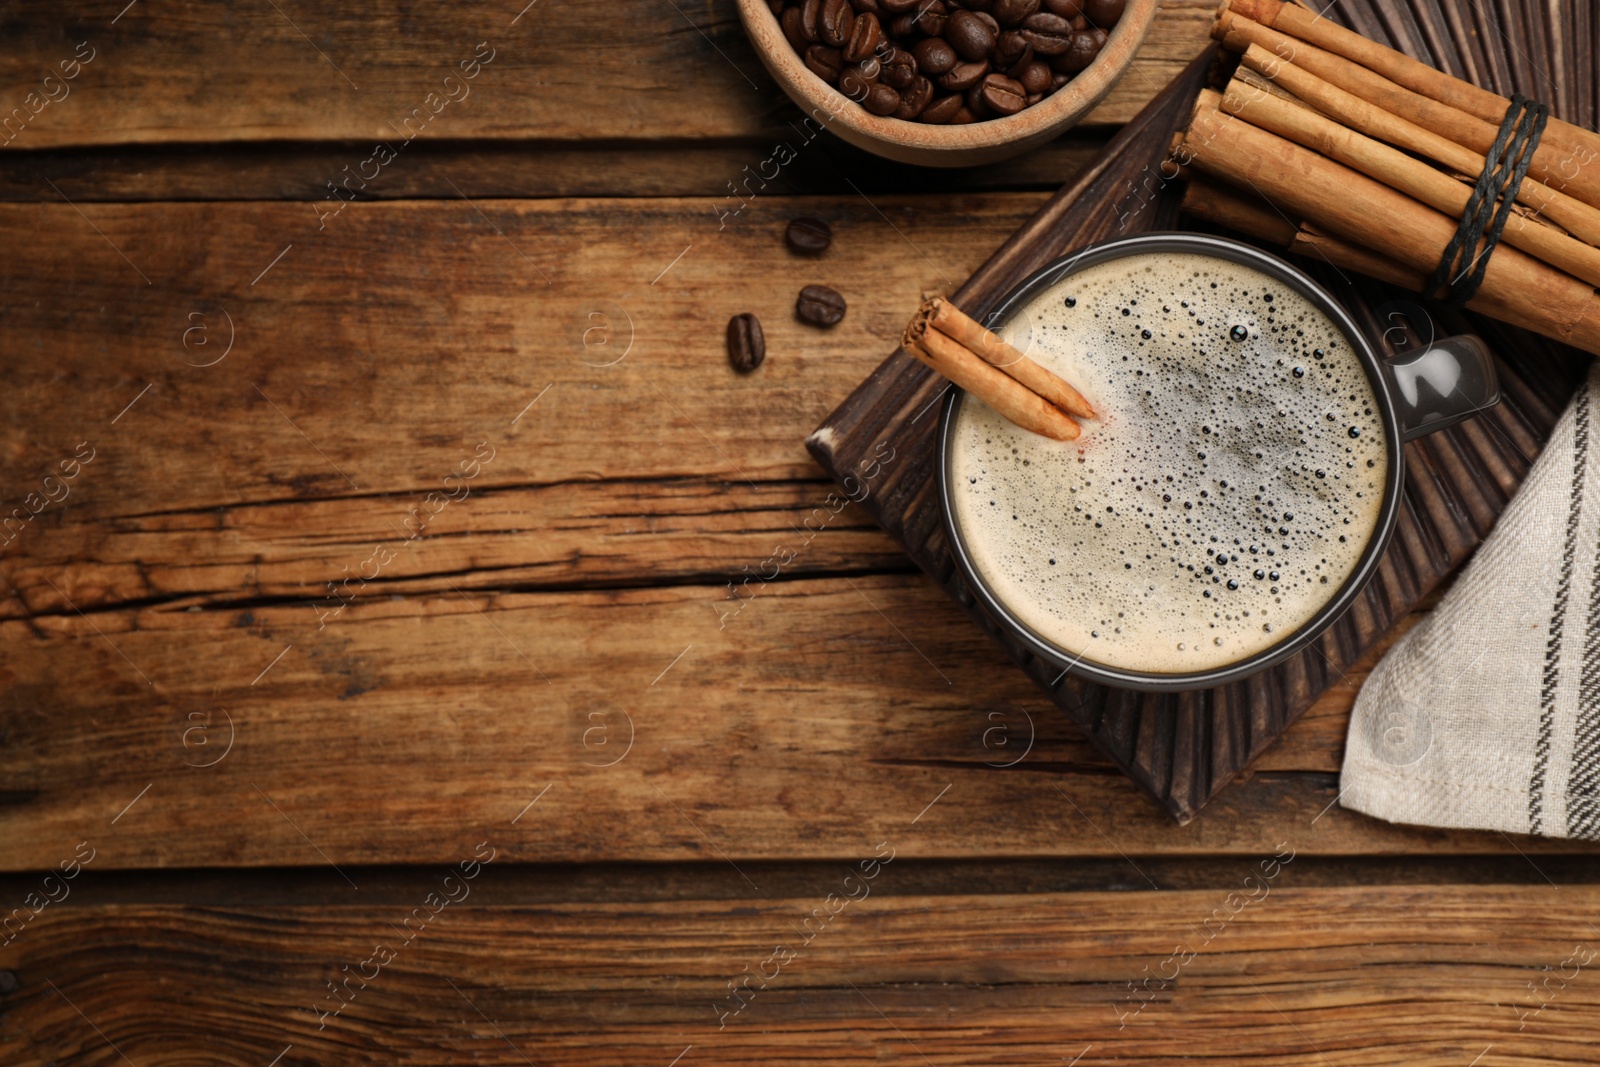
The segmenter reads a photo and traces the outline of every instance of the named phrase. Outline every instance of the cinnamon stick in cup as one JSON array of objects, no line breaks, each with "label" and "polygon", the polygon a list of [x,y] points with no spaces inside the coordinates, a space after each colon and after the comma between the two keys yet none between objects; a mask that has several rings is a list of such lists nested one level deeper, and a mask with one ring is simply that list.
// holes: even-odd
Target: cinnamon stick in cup
[{"label": "cinnamon stick in cup", "polygon": [[1082,430],[1067,411],[1086,419],[1094,416],[1093,409],[1075,388],[972,320],[942,297],[932,297],[921,305],[904,332],[903,346],[908,353],[987,404],[1016,425],[1056,440],[1075,440]]},{"label": "cinnamon stick in cup", "polygon": [[1029,389],[1068,413],[1081,419],[1095,418],[1095,412],[1086,399],[1071,385],[968,316],[942,297],[934,297],[924,303],[930,314],[929,324],[932,328],[954,339],[992,365],[1003,370]]}]

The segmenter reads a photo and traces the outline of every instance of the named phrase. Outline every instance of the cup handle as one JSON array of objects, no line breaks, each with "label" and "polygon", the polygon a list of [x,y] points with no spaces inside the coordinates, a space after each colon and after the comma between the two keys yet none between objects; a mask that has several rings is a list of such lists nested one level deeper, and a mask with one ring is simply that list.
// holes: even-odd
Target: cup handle
[{"label": "cup handle", "polygon": [[1382,365],[1389,384],[1404,443],[1459,422],[1500,402],[1499,384],[1492,357],[1482,339],[1465,333],[1438,340],[1417,351],[1405,353]]}]

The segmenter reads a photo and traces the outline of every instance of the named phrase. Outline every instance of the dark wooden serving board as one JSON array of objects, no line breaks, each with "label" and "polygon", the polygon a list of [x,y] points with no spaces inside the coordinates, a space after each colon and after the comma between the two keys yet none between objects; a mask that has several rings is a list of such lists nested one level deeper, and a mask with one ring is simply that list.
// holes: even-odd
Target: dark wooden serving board
[{"label": "dark wooden serving board", "polygon": [[[807,440],[812,456],[838,480],[870,463],[881,441],[895,448],[896,461],[873,485],[863,505],[1091,738],[1181,823],[1186,822],[1475,549],[1523,480],[1576,385],[1589,357],[1492,320],[1417,308],[1407,293],[1301,261],[1390,355],[1418,342],[1409,328],[1430,314],[1438,335],[1477,330],[1499,354],[1504,401],[1485,415],[1406,446],[1407,476],[1401,519],[1376,577],[1341,619],[1301,655],[1243,682],[1191,693],[1151,695],[1083,683],[1039,660],[1002,633],[965,584],[946,543],[937,483],[936,439],[944,381],[897,349]],[[954,293],[953,300],[980,320],[1022,279],[1049,261],[1091,242],[1153,229],[1189,229],[1178,216],[1181,183],[1162,181],[1159,166],[1213,62],[1203,54],[1111,142],[1091,166],[1061,190]],[[1384,38],[1384,19],[1366,4],[1343,15],[1370,36]],[[1428,50],[1417,37],[1398,46],[1426,55]]]}]

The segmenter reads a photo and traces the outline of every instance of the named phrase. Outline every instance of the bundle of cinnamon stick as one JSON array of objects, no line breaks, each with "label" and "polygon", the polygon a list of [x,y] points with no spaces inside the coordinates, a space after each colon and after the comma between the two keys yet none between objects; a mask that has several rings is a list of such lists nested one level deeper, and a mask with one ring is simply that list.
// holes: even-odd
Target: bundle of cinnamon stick
[{"label": "bundle of cinnamon stick", "polygon": [[[1174,147],[1173,163],[1191,178],[1183,205],[1187,212],[1333,263],[1437,298],[1450,294],[1450,285],[1430,286],[1471,202],[1487,159],[1508,144],[1502,126],[1512,102],[1347,30],[1305,8],[1275,0],[1229,0],[1212,33],[1239,62],[1224,91],[1202,91],[1188,127]],[[1497,246],[1477,232],[1461,259],[1468,269],[1483,265],[1482,281],[1464,306],[1595,353],[1600,353],[1600,135],[1551,117],[1531,150],[1521,149],[1527,175],[1518,183],[1509,167],[1492,168],[1488,199],[1513,197]]]}]

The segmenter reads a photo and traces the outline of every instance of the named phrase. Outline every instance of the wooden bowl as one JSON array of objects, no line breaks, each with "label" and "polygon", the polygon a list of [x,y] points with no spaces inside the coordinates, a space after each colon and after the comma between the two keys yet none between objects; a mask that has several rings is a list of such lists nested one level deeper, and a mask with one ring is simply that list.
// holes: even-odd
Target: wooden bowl
[{"label": "wooden bowl", "polygon": [[784,91],[812,119],[852,144],[891,160],[927,166],[948,167],[977,165],[1004,159],[1045,143],[1077,123],[1105,96],[1127,68],[1153,20],[1158,0],[1130,0],[1095,62],[1052,95],[1014,115],[956,126],[942,126],[875,116],[812,73],[788,41],[766,0],[737,0],[741,20],[764,65]]}]

